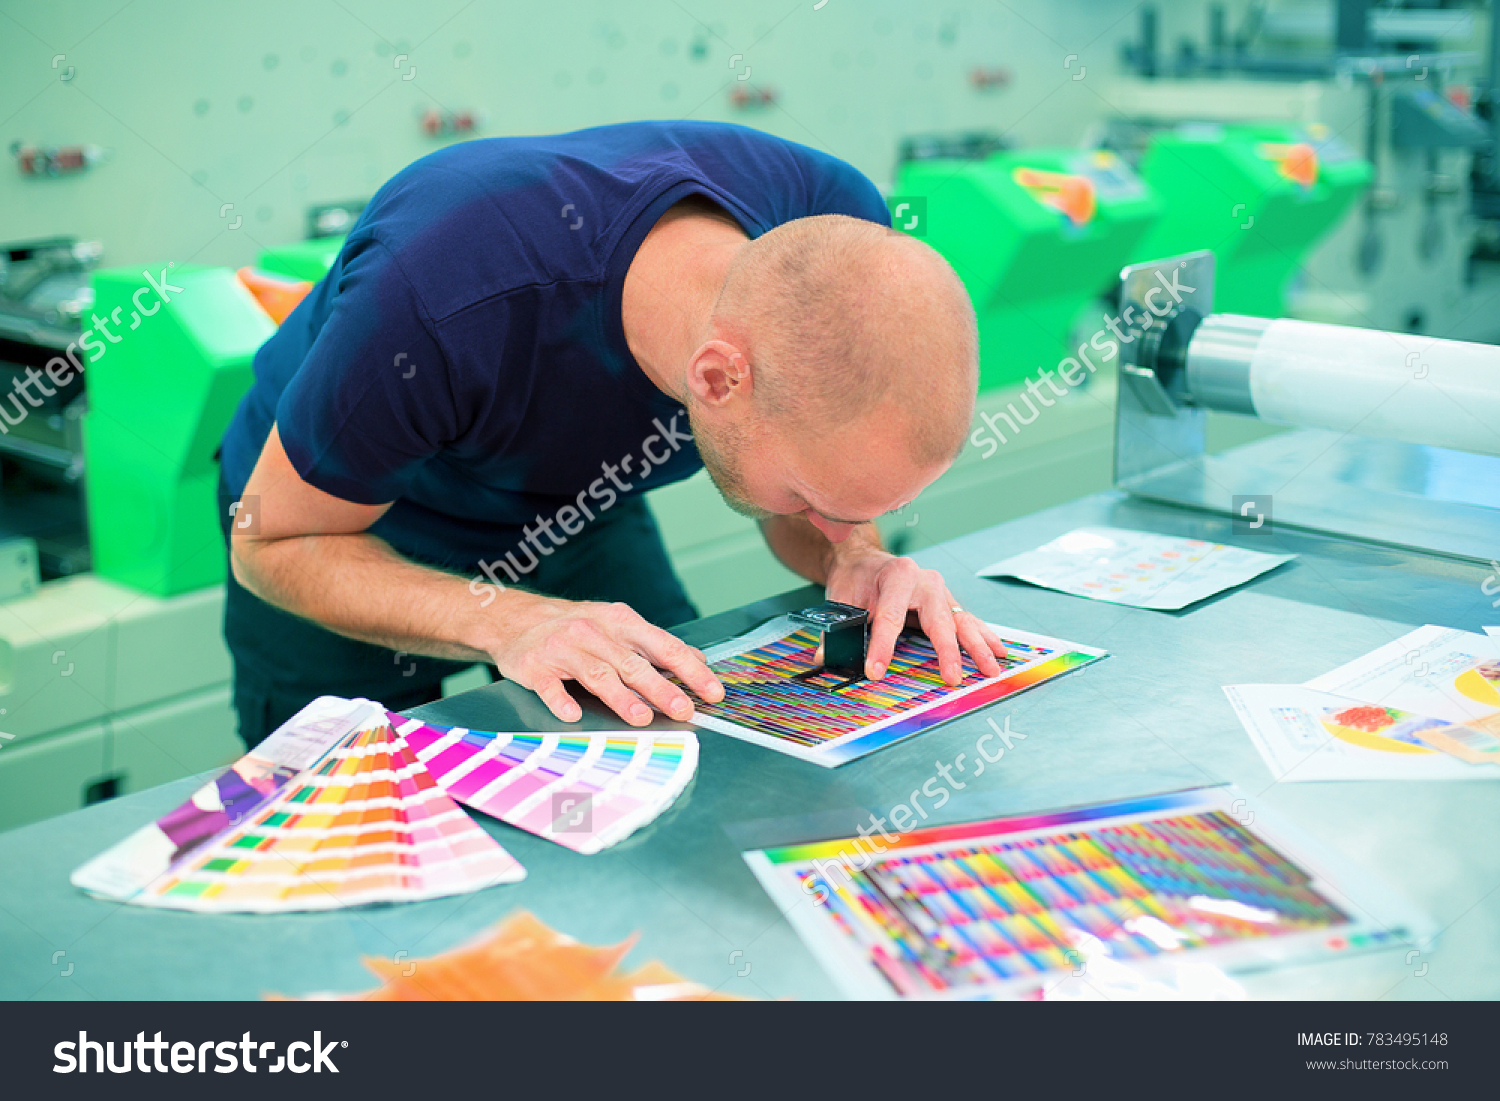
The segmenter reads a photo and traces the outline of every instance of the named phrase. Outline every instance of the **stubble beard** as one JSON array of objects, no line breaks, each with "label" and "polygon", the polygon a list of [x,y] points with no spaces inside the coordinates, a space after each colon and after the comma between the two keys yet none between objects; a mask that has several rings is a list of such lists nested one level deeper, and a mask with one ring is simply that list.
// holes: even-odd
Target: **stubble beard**
[{"label": "stubble beard", "polygon": [[766,521],[776,515],[753,504],[750,499],[744,482],[743,469],[745,442],[743,434],[737,430],[725,428],[717,437],[695,417],[691,402],[686,408],[694,441],[704,466],[724,501],[733,511],[756,521]]}]

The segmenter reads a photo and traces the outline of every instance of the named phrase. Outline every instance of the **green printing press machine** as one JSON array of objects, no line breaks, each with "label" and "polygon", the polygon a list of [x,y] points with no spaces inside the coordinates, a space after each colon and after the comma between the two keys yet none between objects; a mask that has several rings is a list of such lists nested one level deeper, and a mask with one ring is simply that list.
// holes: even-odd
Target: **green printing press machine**
[{"label": "green printing press machine", "polygon": [[1129,264],[1206,248],[1215,252],[1219,273],[1219,300],[1225,310],[1274,317],[1286,314],[1288,285],[1313,247],[1343,218],[1372,180],[1372,168],[1318,126],[1197,124],[1155,130],[1133,159],[1105,149],[1010,149],[971,159],[940,156],[904,162],[890,206],[895,226],[923,239],[947,258],[964,281],[978,314],[982,351],[981,392],[1015,384],[1078,353],[1078,345],[1107,330],[1121,268]]}]

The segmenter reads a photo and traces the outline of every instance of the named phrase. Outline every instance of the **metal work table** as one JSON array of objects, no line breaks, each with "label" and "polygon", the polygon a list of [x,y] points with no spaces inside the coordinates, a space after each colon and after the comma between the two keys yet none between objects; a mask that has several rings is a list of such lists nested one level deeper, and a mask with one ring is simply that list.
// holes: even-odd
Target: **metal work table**
[{"label": "metal work table", "polygon": [[[835,997],[836,988],[754,880],[738,854],[741,847],[837,835],[899,801],[986,731],[988,714],[1026,737],[934,817],[948,821],[1227,781],[1359,864],[1375,869],[1428,913],[1442,931],[1436,950],[1410,962],[1398,951],[1243,979],[1252,996],[1489,999],[1500,995],[1500,793],[1494,782],[1275,784],[1219,689],[1224,683],[1304,681],[1429,621],[1476,631],[1500,618],[1480,588],[1487,574],[1481,566],[1290,531],[1231,531],[1230,521],[1110,494],[1099,494],[928,549],[918,559],[941,570],[963,605],[992,621],[1110,650],[1106,661],[832,771],[714,733],[702,732],[699,774],[673,809],[637,836],[597,856],[582,856],[479,815],[530,873],[524,882],[457,898],[309,915],[217,916],[149,910],[90,899],[68,884],[71,869],[185,799],[197,781],[190,778],[0,835],[0,998],[236,998],[371,989],[360,955],[416,958],[447,950],[523,907],[583,943],[610,944],[640,933],[627,964],[658,958],[690,979],[751,997]],[[1085,524],[1111,524],[1301,554],[1299,560],[1177,615],[1124,608],[974,575],[974,570]],[[427,719],[488,729],[547,724],[540,703],[511,686],[497,683],[414,711]],[[699,646],[816,599],[810,588],[682,627],[679,633]]]}]

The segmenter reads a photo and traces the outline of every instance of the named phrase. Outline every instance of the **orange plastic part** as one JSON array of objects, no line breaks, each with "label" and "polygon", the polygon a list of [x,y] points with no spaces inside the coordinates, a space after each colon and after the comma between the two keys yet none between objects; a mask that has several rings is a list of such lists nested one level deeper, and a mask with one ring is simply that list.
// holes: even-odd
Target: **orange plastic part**
[{"label": "orange plastic part", "polygon": [[738,1000],[686,980],[654,960],[631,973],[620,973],[617,968],[636,940],[634,936],[614,947],[588,947],[548,927],[528,912],[520,911],[503,920],[488,933],[468,945],[431,958],[387,960],[367,957],[362,961],[384,984],[372,991],[349,996],[351,1000],[405,1001],[540,1000]]},{"label": "orange plastic part", "polygon": [[1084,176],[1052,172],[1019,166],[1013,173],[1013,179],[1039,202],[1055,209],[1066,216],[1075,227],[1084,225],[1091,221],[1097,210],[1096,192],[1092,181]]},{"label": "orange plastic part", "polygon": [[313,284],[307,281],[293,280],[245,266],[237,271],[237,277],[276,324],[280,326],[312,288]]},{"label": "orange plastic part", "polygon": [[1265,143],[1260,148],[1261,155],[1276,162],[1280,174],[1309,189],[1318,181],[1319,165],[1316,149],[1311,145],[1304,143],[1287,144]]}]

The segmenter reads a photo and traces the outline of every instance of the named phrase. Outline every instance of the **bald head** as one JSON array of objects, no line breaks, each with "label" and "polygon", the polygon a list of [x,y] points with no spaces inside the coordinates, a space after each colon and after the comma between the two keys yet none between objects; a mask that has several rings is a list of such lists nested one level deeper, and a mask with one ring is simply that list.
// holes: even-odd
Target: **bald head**
[{"label": "bald head", "polygon": [[920,241],[874,223],[840,215],[823,215],[791,221],[742,246],[729,269],[711,321],[714,333],[743,350],[751,368],[755,406],[764,421],[788,431],[818,430],[875,417],[895,426],[911,458],[918,463],[949,462],[962,446],[972,415],[978,375],[978,341],[973,310],[963,285],[943,257]]}]

